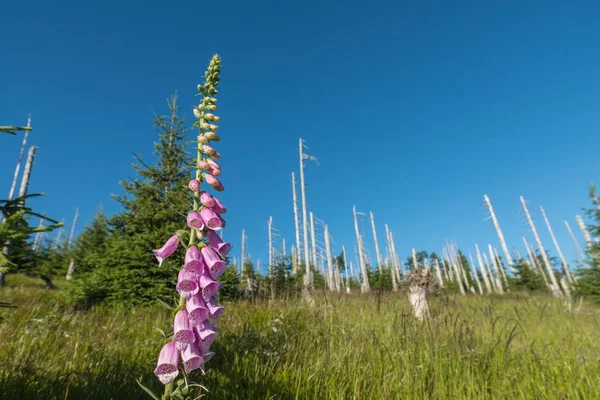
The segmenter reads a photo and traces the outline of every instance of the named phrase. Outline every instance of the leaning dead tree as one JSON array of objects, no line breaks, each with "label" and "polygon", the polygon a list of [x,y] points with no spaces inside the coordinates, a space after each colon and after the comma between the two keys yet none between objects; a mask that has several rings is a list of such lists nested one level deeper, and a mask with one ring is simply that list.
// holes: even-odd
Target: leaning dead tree
[{"label": "leaning dead tree", "polygon": [[509,251],[502,231],[490,200],[488,196],[484,194],[484,199],[488,208],[500,242],[503,251],[510,269],[511,274],[515,275],[517,271],[515,270],[513,261],[511,255]]},{"label": "leaning dead tree", "polygon": [[[27,195],[30,182],[33,165],[35,157],[36,146],[31,146],[28,152],[28,155],[25,167],[23,176],[21,182],[19,193],[19,198],[23,198]],[[24,199],[23,202],[24,204]]]},{"label": "leaning dead tree", "polygon": [[554,296],[560,297],[562,296],[562,292],[549,259],[544,247],[538,234],[537,230],[527,207],[524,197],[520,195],[520,199],[532,232],[535,240],[541,253],[542,259],[545,265],[547,273],[550,279],[551,286],[551,290]]},{"label": "leaning dead tree", "polygon": [[478,244],[475,244],[476,251],[476,255],[477,259],[484,282],[485,288],[486,286],[487,293],[493,293],[493,289],[485,266],[483,262],[480,250],[478,246]]},{"label": "leaning dead tree", "polygon": [[577,221],[577,223],[584,236],[588,249],[592,248],[593,244],[592,239],[582,218],[580,215],[576,215],[575,217]]},{"label": "leaning dead tree", "polygon": [[373,235],[373,237],[375,248],[378,265],[380,275],[384,274],[383,273],[383,263],[381,255],[379,248],[376,229],[375,224],[373,211],[370,212],[370,217]]},{"label": "leaning dead tree", "polygon": [[[79,215],[79,210],[80,209],[76,208],[75,214],[71,229],[70,235],[67,243],[67,247],[70,251],[71,247],[77,220]],[[71,258],[67,271],[66,278],[66,280],[71,280],[75,267],[74,259]]]},{"label": "leaning dead tree", "polygon": [[586,257],[573,233],[573,232],[568,222],[568,221],[565,220],[564,222],[570,236],[576,248],[581,256],[581,260],[584,261]]},{"label": "leaning dead tree", "polygon": [[568,264],[564,256],[557,240],[555,236],[548,218],[543,207],[540,207],[541,212],[544,219],[554,245],[556,249],[560,259],[563,266],[563,269],[568,280],[572,284],[575,280],[571,272]]},{"label": "leaning dead tree", "polygon": [[24,153],[26,146],[27,139],[30,131],[32,130],[31,125],[31,115],[28,116],[27,126],[23,128],[13,127],[0,127],[0,128],[13,128],[5,130],[11,133],[15,130],[24,130],[25,132],[22,143],[14,174],[11,186],[8,197],[8,200],[12,200],[16,187],[21,166]]}]

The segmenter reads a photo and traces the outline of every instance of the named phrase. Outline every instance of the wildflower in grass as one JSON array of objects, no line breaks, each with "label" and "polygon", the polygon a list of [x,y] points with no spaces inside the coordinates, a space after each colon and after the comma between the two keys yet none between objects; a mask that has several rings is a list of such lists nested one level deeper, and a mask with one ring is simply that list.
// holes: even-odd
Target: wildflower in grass
[{"label": "wildflower in grass", "polygon": [[158,364],[154,372],[158,377],[161,382],[166,385],[172,381],[179,373],[178,368],[179,354],[174,342],[170,340],[170,342],[164,345],[160,352],[158,360]]},{"label": "wildflower in grass", "polygon": [[186,217],[188,227],[200,230],[204,228],[204,223],[201,217],[199,212],[195,211],[193,211],[188,214],[187,219]]},{"label": "wildflower in grass", "polygon": [[201,289],[201,293],[202,297],[205,302],[210,300],[210,298],[214,296],[219,290],[219,283],[207,274],[200,275],[199,284]]},{"label": "wildflower in grass", "polygon": [[205,192],[200,196],[200,200],[203,206],[208,207],[210,208],[214,206],[215,204],[214,198],[209,194]]},{"label": "wildflower in grass", "polygon": [[225,258],[229,252],[231,248],[231,244],[223,241],[219,235],[215,232],[211,230],[207,234],[210,245],[222,258]]},{"label": "wildflower in grass", "polygon": [[159,249],[153,250],[154,255],[155,255],[159,262],[159,266],[162,266],[163,261],[175,252],[179,244],[179,239],[177,235],[173,235],[172,237],[168,239],[166,243]]},{"label": "wildflower in grass", "polygon": [[196,335],[196,340],[199,346],[202,351],[207,352],[210,348],[211,344],[216,340],[216,336],[218,329],[214,327],[206,320],[194,328]]},{"label": "wildflower in grass", "polygon": [[187,300],[192,296],[198,293],[200,289],[197,280],[197,274],[188,270],[189,269],[182,268],[179,273],[178,278],[178,282],[176,288],[180,295]]},{"label": "wildflower in grass", "polygon": [[217,230],[221,229],[222,225],[222,221],[220,217],[210,208],[204,207],[200,213],[200,215],[206,226],[208,228],[212,230]]},{"label": "wildflower in grass", "polygon": [[185,371],[188,373],[192,371],[201,367],[204,362],[201,352],[196,342],[191,343],[183,350],[181,355],[184,366]]},{"label": "wildflower in grass", "polygon": [[225,262],[221,260],[216,251],[212,247],[204,246],[201,251],[207,270],[211,278],[218,280],[224,271],[226,267]]},{"label": "wildflower in grass", "polygon": [[174,319],[174,339],[177,350],[181,351],[186,348],[188,344],[195,341],[195,337],[191,328],[190,323],[188,317],[188,312],[185,310],[180,310],[176,315]]},{"label": "wildflower in grass", "polygon": [[[224,191],[224,186],[215,176],[221,175],[221,166],[214,161],[221,156],[209,143],[219,139],[215,132],[220,128],[215,123],[221,119],[213,113],[217,108],[216,98],[220,69],[220,57],[216,54],[209,64],[204,85],[198,85],[198,90],[203,97],[201,103],[193,109],[194,115],[198,120],[194,126],[199,128],[195,176],[188,185],[193,195],[193,207],[186,216],[186,223],[190,230],[184,264],[179,272],[176,290],[181,294],[173,324],[173,337],[161,350],[155,373],[166,387],[163,398],[167,399],[174,395],[173,380],[178,374],[179,350],[186,373],[202,367],[215,354],[210,351],[210,346],[216,339],[219,329],[213,326],[224,311],[223,307],[218,305],[216,296],[221,286],[218,280],[226,269],[225,259],[232,245],[223,241],[214,231],[225,227],[225,221],[221,215],[227,210],[219,200],[201,189],[204,181],[216,191]],[[178,235],[174,235],[162,248],[153,251],[160,263],[175,252],[179,243]]]},{"label": "wildflower in grass", "polygon": [[184,264],[184,269],[189,272],[199,274],[203,273],[204,266],[204,262],[200,250],[195,246],[190,246],[186,252]]},{"label": "wildflower in grass", "polygon": [[193,294],[186,302],[186,308],[188,312],[188,316],[191,326],[196,326],[201,323],[209,317],[210,311],[205,302],[200,294]]},{"label": "wildflower in grass", "polygon": [[199,180],[195,179],[191,179],[188,185],[189,189],[193,192],[198,192],[199,188],[200,188],[200,184]]},{"label": "wildflower in grass", "polygon": [[206,303],[210,317],[212,318],[214,323],[216,323],[218,319],[224,310],[224,307],[218,305],[215,299],[214,298],[210,298],[208,302],[206,302]]},{"label": "wildflower in grass", "polygon": [[215,197],[214,200],[214,206],[211,207],[212,210],[216,213],[221,214],[225,214],[227,210],[225,206],[221,203],[219,199]]},{"label": "wildflower in grass", "polygon": [[215,189],[222,186],[221,182],[215,177],[214,176],[210,174],[206,174],[205,177],[206,182],[212,187]]}]

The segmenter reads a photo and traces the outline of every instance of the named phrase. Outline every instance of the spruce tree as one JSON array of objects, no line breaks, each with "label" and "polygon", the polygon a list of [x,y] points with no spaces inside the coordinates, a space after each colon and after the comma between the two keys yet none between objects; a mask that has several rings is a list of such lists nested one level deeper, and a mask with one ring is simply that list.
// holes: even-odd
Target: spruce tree
[{"label": "spruce tree", "polygon": [[[600,303],[600,243],[596,242],[588,250],[588,259],[586,262],[587,265],[579,269],[578,274],[579,278],[577,282],[575,294],[589,297]],[[588,230],[593,237],[600,237],[600,201],[597,196],[595,186],[590,187],[590,194],[593,204],[593,208],[588,209],[586,212],[590,218],[594,221],[593,225],[588,226]]]},{"label": "spruce tree", "polygon": [[178,115],[177,97],[176,93],[168,101],[170,116],[156,116],[154,123],[158,133],[158,140],[154,144],[157,161],[151,165],[135,154],[134,170],[137,176],[120,182],[126,194],[114,198],[123,206],[123,211],[108,219],[108,236],[102,241],[102,220],[96,220],[95,232],[89,232],[89,241],[100,240],[104,245],[81,251],[82,260],[96,266],[91,272],[83,276],[72,292],[78,302],[87,304],[101,302],[116,304],[146,304],[169,299],[173,294],[174,279],[178,275],[172,271],[183,262],[182,255],[170,258],[160,267],[149,249],[160,247],[165,239],[184,225],[185,213],[190,207],[188,184],[191,164],[186,149],[185,137],[187,132],[184,119]]}]

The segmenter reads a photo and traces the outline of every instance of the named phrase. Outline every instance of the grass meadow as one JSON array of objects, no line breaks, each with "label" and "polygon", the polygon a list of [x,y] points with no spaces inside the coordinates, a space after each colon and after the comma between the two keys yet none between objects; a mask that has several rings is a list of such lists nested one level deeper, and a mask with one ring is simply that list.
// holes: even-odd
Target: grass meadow
[{"label": "grass meadow", "polygon": [[[379,295],[365,296],[356,294],[335,296],[317,295],[315,307],[310,308],[300,300],[226,303],[226,312],[218,323],[221,330],[213,348],[217,355],[207,364],[206,374],[195,373],[188,378],[204,386],[201,394],[198,388],[191,398],[201,395],[208,399],[600,399],[600,309],[586,302],[574,304],[571,313],[554,298],[517,293],[489,297],[455,296],[430,298],[431,320],[421,323],[412,317],[405,293]],[[0,291],[0,302],[10,302],[16,308],[0,308],[0,399],[148,399],[136,380],[158,392],[163,387],[152,373],[163,340],[159,329],[168,330],[172,320],[171,311],[159,308],[73,310],[59,302],[60,291],[47,291],[41,282],[10,274],[7,287]],[[57,287],[67,283],[58,281]]]}]

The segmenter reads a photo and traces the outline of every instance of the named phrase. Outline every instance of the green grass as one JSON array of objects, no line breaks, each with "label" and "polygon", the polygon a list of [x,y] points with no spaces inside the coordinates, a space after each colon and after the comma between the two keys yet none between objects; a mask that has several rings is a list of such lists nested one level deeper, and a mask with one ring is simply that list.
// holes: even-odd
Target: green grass
[{"label": "green grass", "polygon": [[[600,310],[587,304],[570,314],[553,298],[514,294],[498,297],[454,297],[431,299],[432,321],[421,324],[410,315],[406,295],[383,295],[380,302],[375,294],[367,297],[351,296],[319,297],[315,308],[308,308],[299,301],[248,304],[241,302],[229,304],[220,322],[221,331],[213,349],[217,354],[207,365],[206,375],[192,374],[189,379],[207,387],[207,399],[483,399],[600,399]],[[70,311],[56,302],[52,292],[31,285],[27,279],[9,276],[9,288],[0,289],[0,300],[12,303],[18,307],[0,310],[0,399],[148,399],[136,383],[137,378],[157,392],[162,388],[152,373],[163,338],[155,328],[168,329],[172,319],[169,310],[155,309]]]}]

